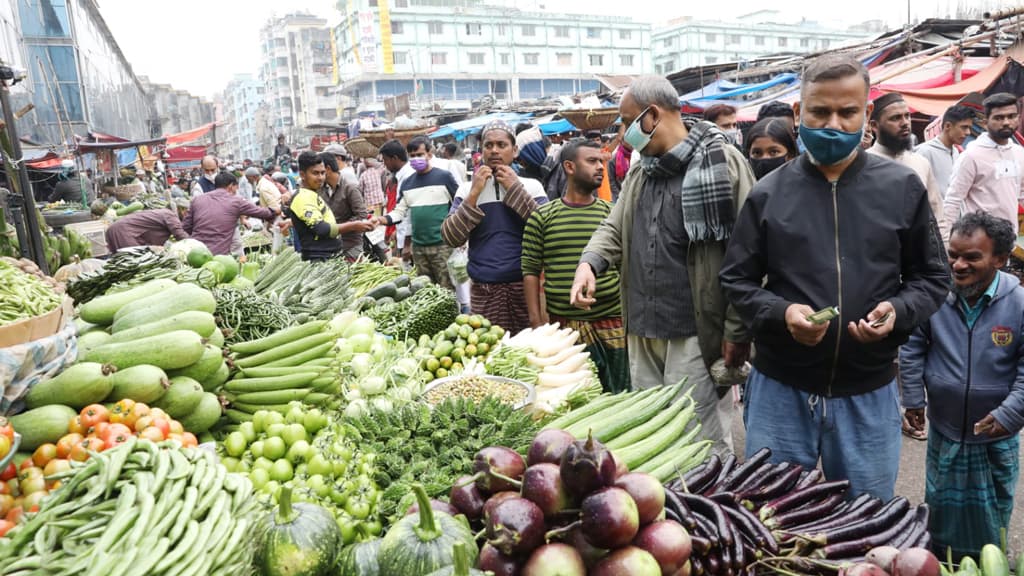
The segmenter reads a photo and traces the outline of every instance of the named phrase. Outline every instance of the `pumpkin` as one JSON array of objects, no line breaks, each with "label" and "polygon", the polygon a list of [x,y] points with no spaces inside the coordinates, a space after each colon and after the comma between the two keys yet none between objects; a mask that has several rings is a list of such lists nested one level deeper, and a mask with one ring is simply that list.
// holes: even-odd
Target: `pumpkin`
[{"label": "pumpkin", "polygon": [[344,547],[339,555],[337,574],[341,576],[380,576],[378,557],[381,542],[380,538]]},{"label": "pumpkin", "polygon": [[456,542],[462,542],[469,553],[471,563],[475,563],[478,552],[473,533],[464,519],[457,519],[448,514],[432,509],[429,498],[421,484],[414,484],[413,489],[419,508],[417,514],[407,516],[398,521],[383,538],[378,556],[380,572],[389,576],[422,576],[454,564],[453,548]]},{"label": "pumpkin", "polygon": [[442,568],[428,575],[429,576],[494,576],[493,572],[487,571],[481,571],[471,567],[469,556],[464,542],[455,542],[453,549],[454,565]]},{"label": "pumpkin", "polygon": [[259,571],[264,576],[326,576],[332,573],[342,541],[341,532],[332,513],[321,507],[310,503],[292,503],[292,489],[286,485],[279,491],[279,508],[267,516],[268,529],[259,560]]}]

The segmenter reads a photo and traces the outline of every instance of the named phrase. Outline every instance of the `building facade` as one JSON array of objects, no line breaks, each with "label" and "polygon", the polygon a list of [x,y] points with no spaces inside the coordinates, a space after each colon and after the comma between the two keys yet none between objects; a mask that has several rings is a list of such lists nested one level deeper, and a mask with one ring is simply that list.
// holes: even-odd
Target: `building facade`
[{"label": "building facade", "polygon": [[154,105],[150,120],[151,134],[154,137],[179,133],[198,128],[215,120],[215,116],[212,103],[200,97],[193,95],[186,91],[173,88],[172,85],[152,83],[147,77],[143,76],[139,79]]},{"label": "building facade", "polygon": [[772,54],[789,53],[807,53],[827,50],[851,41],[862,41],[871,35],[861,31],[854,31],[806,20],[788,21],[784,15],[774,10],[763,10],[742,16],[728,22],[720,21],[694,20],[687,17],[670,21],[666,27],[654,30],[651,37],[654,64],[653,73],[666,75],[692,67],[750,60]]},{"label": "building facade", "polygon": [[12,93],[12,104],[17,110],[30,103],[35,107],[18,121],[20,135],[42,145],[72,145],[75,135],[84,136],[91,130],[130,139],[145,139],[151,136],[149,121],[152,115],[152,107],[144,88],[121,51],[101,15],[95,0],[0,0],[0,60],[26,70],[27,78]]},{"label": "building facade", "polygon": [[276,134],[284,134],[289,142],[303,143],[309,140],[310,132],[304,127],[315,124],[335,120],[336,112],[330,30],[325,20],[308,14],[295,13],[272,19],[262,28],[260,36],[262,60],[260,79],[264,83],[266,101],[269,109],[269,128]]},{"label": "building facade", "polygon": [[257,113],[264,101],[265,89],[263,82],[251,74],[238,74],[228,84],[220,98],[223,108],[223,117],[224,125],[218,133],[221,144],[219,151],[223,155],[236,160],[250,159],[255,161],[269,154],[270,141],[263,142],[257,139]]},{"label": "building facade", "polygon": [[339,0],[342,22],[333,30],[342,106],[347,115],[383,110],[383,100],[408,93],[413,106],[447,109],[469,108],[471,101],[490,98],[499,103],[570,95],[597,89],[595,74],[634,75],[652,71],[649,25],[625,18],[560,14],[522,10],[513,5],[497,6],[478,0]]}]

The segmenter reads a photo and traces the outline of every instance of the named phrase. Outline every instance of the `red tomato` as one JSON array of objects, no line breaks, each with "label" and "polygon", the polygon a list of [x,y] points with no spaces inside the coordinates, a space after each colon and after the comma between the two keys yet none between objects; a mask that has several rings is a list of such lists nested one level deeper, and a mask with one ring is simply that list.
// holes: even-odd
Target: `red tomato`
[{"label": "red tomato", "polygon": [[155,443],[163,441],[166,438],[161,430],[154,426],[150,426],[141,431],[138,436],[141,439],[149,440]]},{"label": "red tomato", "polygon": [[35,467],[35,465],[31,457],[29,457],[24,459],[19,467],[19,475],[20,472],[30,468]]},{"label": "red tomato", "polygon": [[49,477],[55,474],[66,471],[71,469],[70,461],[65,459],[51,459],[46,465],[43,471],[45,477]]},{"label": "red tomato", "polygon": [[69,433],[76,433],[82,435],[84,435],[87,431],[86,427],[82,423],[80,416],[75,416],[69,424]]},{"label": "red tomato", "polygon": [[14,436],[14,430],[8,419],[4,417],[0,417],[0,435],[6,436],[7,438],[13,442]]},{"label": "red tomato", "polygon": [[134,423],[133,428],[135,432],[140,433],[151,425],[153,417],[147,415],[138,418]]},{"label": "red tomato", "polygon": [[10,462],[0,475],[0,480],[5,482],[14,478],[16,478],[18,470],[17,466],[12,462]]},{"label": "red tomato", "polygon": [[101,439],[106,435],[106,432],[110,425],[110,422],[99,422],[95,425],[89,429],[89,433],[88,436],[92,436],[97,437]]},{"label": "red tomato", "polygon": [[177,434],[179,435],[184,433],[184,429],[182,425],[179,421],[173,419],[169,421],[169,434]]},{"label": "red tomato", "polygon": [[133,435],[133,431],[126,425],[119,423],[114,423],[108,425],[104,431],[99,437],[106,443],[110,442],[111,438],[122,437],[121,443],[129,437]]},{"label": "red tomato", "polygon": [[16,524],[23,514],[24,512],[22,506],[16,505],[6,514],[5,519]]},{"label": "red tomato", "polygon": [[0,516],[6,515],[15,505],[15,501],[14,497],[8,494],[0,495]]},{"label": "red tomato", "polygon": [[92,404],[82,409],[80,416],[82,425],[87,429],[96,427],[100,422],[108,422],[109,417],[109,413],[106,407],[101,404]]},{"label": "red tomato", "polygon": [[198,446],[198,441],[194,434],[190,432],[186,432],[182,434],[182,442],[184,447],[194,447]]},{"label": "red tomato", "polygon": [[154,417],[150,425],[151,427],[155,427],[159,429],[164,437],[166,438],[170,431],[170,427],[169,420],[164,418],[158,417]]},{"label": "red tomato", "polygon": [[41,445],[34,451],[31,459],[37,467],[43,468],[52,460],[57,459],[57,445],[50,443],[45,443]]},{"label": "red tomato", "polygon": [[68,459],[74,446],[81,442],[84,438],[81,434],[75,433],[69,433],[61,438],[57,443],[57,457],[63,459]]},{"label": "red tomato", "polygon": [[169,421],[171,419],[168,414],[159,408],[150,408],[149,415],[155,418],[162,418]]},{"label": "red tomato", "polygon": [[10,439],[6,435],[0,434],[0,459],[6,456],[10,451],[12,443]]},{"label": "red tomato", "polygon": [[139,430],[135,426],[138,420],[143,417],[148,416],[150,412],[150,408],[146,404],[137,402],[134,405],[123,423],[137,431]]},{"label": "red tomato", "polygon": [[0,520],[0,538],[5,537],[10,530],[16,526],[16,523],[9,520]]}]

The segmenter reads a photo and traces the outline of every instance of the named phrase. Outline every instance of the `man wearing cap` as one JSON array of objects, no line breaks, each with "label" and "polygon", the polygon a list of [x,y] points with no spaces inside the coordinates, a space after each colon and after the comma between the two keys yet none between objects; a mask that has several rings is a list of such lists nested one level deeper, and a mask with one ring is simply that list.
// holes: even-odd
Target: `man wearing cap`
[{"label": "man wearing cap", "polygon": [[469,242],[468,274],[472,278],[471,305],[473,312],[482,315],[511,332],[517,332],[529,326],[529,317],[524,295],[521,262],[523,232],[528,218],[537,207],[548,200],[543,187],[537,180],[517,176],[511,166],[518,153],[515,131],[507,122],[498,120],[485,125],[480,135],[485,163],[474,173],[472,181],[460,184],[450,211],[441,228],[442,237],[449,246],[458,247]]},{"label": "man wearing cap", "polygon": [[161,246],[172,236],[178,241],[189,237],[183,227],[181,220],[189,210],[189,200],[181,198],[177,198],[173,208],[138,211],[120,218],[110,225],[105,232],[106,243],[109,251],[114,252],[122,248],[137,246]]},{"label": "man wearing cap", "polygon": [[896,161],[912,169],[925,185],[928,195],[928,201],[937,221],[942,209],[942,196],[929,161],[921,155],[913,151],[913,136],[911,132],[910,111],[902,96],[897,93],[889,93],[875,99],[873,112],[870,117],[870,127],[877,137],[875,142],[868,152]]},{"label": "man wearing cap", "polygon": [[359,186],[359,180],[351,163],[351,156],[343,144],[339,143],[332,143],[324,149],[324,153],[335,155],[340,172],[342,180],[347,183],[358,188]]},{"label": "man wearing cap", "polygon": [[248,200],[255,202],[258,197],[256,193],[257,186],[261,176],[259,169],[251,166],[244,170],[243,175],[243,179],[240,183],[239,188],[239,195]]}]

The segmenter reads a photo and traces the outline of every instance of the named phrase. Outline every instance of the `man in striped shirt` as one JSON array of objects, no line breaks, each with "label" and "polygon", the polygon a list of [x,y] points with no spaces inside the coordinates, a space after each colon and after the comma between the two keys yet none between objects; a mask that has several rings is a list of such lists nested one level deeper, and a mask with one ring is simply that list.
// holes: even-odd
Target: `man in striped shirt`
[{"label": "man in striped shirt", "polygon": [[567,179],[566,195],[541,206],[531,214],[525,227],[521,262],[525,297],[531,326],[538,327],[546,322],[545,311],[550,320],[579,331],[598,367],[603,389],[614,392],[630,389],[629,366],[619,293],[619,275],[617,270],[610,270],[595,282],[596,304],[585,310],[573,306],[569,298],[577,264],[587,244],[601,223],[611,212],[612,204],[595,196],[605,178],[605,162],[600,144],[586,140],[574,140],[562,148],[560,160]]}]

